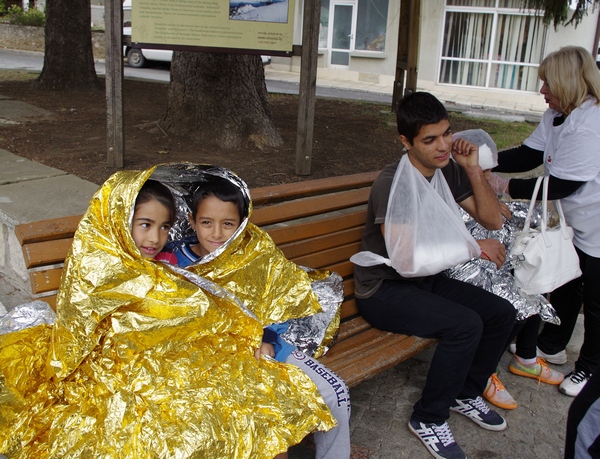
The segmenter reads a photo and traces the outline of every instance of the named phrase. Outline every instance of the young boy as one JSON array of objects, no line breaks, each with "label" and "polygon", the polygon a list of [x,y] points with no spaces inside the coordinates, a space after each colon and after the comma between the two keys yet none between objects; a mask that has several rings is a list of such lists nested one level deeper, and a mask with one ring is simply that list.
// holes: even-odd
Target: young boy
[{"label": "young boy", "polygon": [[[447,422],[450,409],[464,415],[483,428],[500,432],[507,427],[505,420],[486,405],[481,396],[490,375],[494,373],[515,320],[515,308],[502,298],[466,283],[445,277],[440,273],[418,277],[405,277],[389,265],[381,263],[368,266],[355,266],[357,304],[363,317],[375,327],[391,332],[439,339],[420,400],[416,403],[408,424],[409,430],[419,438],[434,457],[456,459],[466,457],[461,448],[455,441]],[[445,181],[455,202],[487,228],[498,229],[503,222],[497,197],[488,184],[478,163],[478,147],[462,139],[453,142],[450,123],[444,106],[432,94],[417,92],[406,96],[399,105],[397,116],[399,135],[406,152],[402,160],[385,168],[373,185],[368,203],[367,218],[361,249],[387,260],[386,219],[389,197],[395,190],[393,184],[402,185],[402,176],[395,180],[395,175],[401,164],[422,182],[435,179]],[[497,240],[477,241],[490,260],[502,265],[505,257],[504,247]],[[443,255],[444,249],[433,240],[420,250]],[[445,234],[449,223],[457,224],[449,219],[433,229],[439,238]],[[409,187],[403,196],[399,196],[400,203],[413,199],[416,192]],[[413,222],[411,228],[415,235],[428,229]],[[427,215],[436,211],[421,207],[416,210]],[[450,208],[455,204],[443,201],[439,209]],[[455,218],[464,226],[457,212]]]},{"label": "young boy", "polygon": [[[509,338],[508,343],[516,336],[518,350],[510,351],[515,355],[509,364],[509,371],[520,376],[532,378],[540,382],[556,385],[560,384],[564,378],[563,374],[549,367],[543,359],[536,357],[536,341],[539,328],[542,320],[552,323],[561,323],[554,309],[543,295],[527,295],[516,286],[512,273],[513,263],[509,261],[500,266],[492,265],[482,253],[482,258],[475,258],[444,272],[449,277],[464,281],[482,288],[509,301],[517,311],[517,321]],[[497,239],[506,247],[510,247],[516,233],[522,230],[529,203],[525,202],[500,203],[505,220],[501,229],[492,231],[485,229],[463,211],[462,215],[468,230],[476,240],[491,238]],[[482,129],[472,129],[453,134],[453,139],[463,138],[479,146],[479,163],[487,180],[492,170],[497,164],[498,153],[495,141]],[[515,409],[518,405],[494,373],[490,379],[483,395],[487,401],[503,409]]]},{"label": "young boy", "polygon": [[[177,258],[178,266],[185,267],[229,290],[242,300],[251,311],[258,314],[261,307],[280,309],[282,318],[297,302],[314,301],[309,291],[298,296],[308,278],[305,272],[286,260],[265,233],[247,221],[250,205],[246,185],[239,180],[229,180],[223,176],[207,176],[201,181],[200,188],[193,196],[189,218],[195,236],[170,244]],[[316,457],[326,459],[348,459],[350,455],[349,422],[350,411],[349,392],[343,380],[313,358],[302,352],[282,337],[289,329],[289,321],[269,325],[264,329],[263,342],[254,355],[259,359],[264,355],[298,367],[312,379],[338,423],[337,427],[327,432],[315,432]],[[271,270],[290,269],[291,275],[282,277],[272,276]],[[260,256],[272,252],[272,256]]]}]

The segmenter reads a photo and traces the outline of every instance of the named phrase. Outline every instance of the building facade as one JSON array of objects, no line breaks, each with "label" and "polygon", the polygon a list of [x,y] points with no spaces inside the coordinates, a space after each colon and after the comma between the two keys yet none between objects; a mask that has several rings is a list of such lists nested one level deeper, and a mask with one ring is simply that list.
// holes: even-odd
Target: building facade
[{"label": "building facade", "polygon": [[[515,108],[525,110],[543,107],[543,101],[539,96],[540,83],[537,77],[537,67],[545,55],[566,45],[581,45],[595,54],[599,21],[598,9],[590,10],[578,26],[545,26],[540,15],[533,11],[521,9],[522,0],[421,0],[421,12],[418,69],[418,88],[439,93],[458,94],[463,98],[484,98],[489,95],[515,101]],[[400,0],[322,0],[320,29],[318,74],[337,78],[393,85],[395,76],[399,21]],[[272,67],[300,72],[300,57],[279,58],[273,57]],[[295,43],[301,44],[302,2],[297,1]]]}]

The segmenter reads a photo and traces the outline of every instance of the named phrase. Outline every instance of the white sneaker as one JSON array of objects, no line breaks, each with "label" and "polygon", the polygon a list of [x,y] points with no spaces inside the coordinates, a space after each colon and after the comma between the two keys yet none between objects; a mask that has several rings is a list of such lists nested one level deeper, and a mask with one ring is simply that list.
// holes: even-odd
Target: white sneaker
[{"label": "white sneaker", "polygon": [[542,358],[546,360],[547,362],[559,365],[567,363],[567,355],[565,349],[555,354],[547,354],[542,351],[537,347],[537,356]]},{"label": "white sneaker", "polygon": [[[547,362],[559,365],[567,363],[567,355],[565,349],[555,354],[547,354],[542,351],[538,348],[536,348],[537,357],[540,357],[547,361]],[[511,343],[509,346],[508,351],[512,354],[516,354],[516,343]]]},{"label": "white sneaker", "polygon": [[587,373],[582,370],[574,370],[566,376],[562,383],[560,384],[559,389],[560,392],[566,395],[574,397],[578,395],[582,388],[584,387],[591,375]]}]

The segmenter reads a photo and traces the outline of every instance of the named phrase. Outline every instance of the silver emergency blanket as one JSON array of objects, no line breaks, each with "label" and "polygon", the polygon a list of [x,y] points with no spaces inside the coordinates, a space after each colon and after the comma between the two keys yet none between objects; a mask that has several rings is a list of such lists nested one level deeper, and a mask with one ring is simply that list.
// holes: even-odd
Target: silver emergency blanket
[{"label": "silver emergency blanket", "polygon": [[52,325],[55,321],[55,313],[51,308],[48,303],[40,300],[35,301],[23,304],[16,307],[0,318],[0,335],[19,331],[28,328],[43,324]]},{"label": "silver emergency blanket", "polygon": [[[249,190],[245,182],[230,170],[217,166],[186,163],[172,163],[165,167],[159,167],[153,172],[151,179],[159,181],[168,187],[175,197],[178,217],[169,234],[169,240],[180,240],[194,233],[187,216],[190,212],[191,200],[196,193],[209,178],[215,176],[228,180],[237,186],[241,191],[248,206],[251,205]],[[220,249],[215,252],[221,253],[224,249]],[[242,227],[246,225],[247,221],[243,221]],[[251,212],[251,207],[246,211]]]},{"label": "silver emergency blanket", "polygon": [[[311,282],[312,288],[317,297],[323,311],[307,317],[289,320],[289,329],[281,335],[282,339],[295,346],[309,356],[322,355],[334,344],[337,337],[337,331],[330,341],[326,339],[326,331],[331,328],[332,323],[339,325],[339,307],[341,299],[343,299],[343,280],[341,276],[336,273],[332,273],[323,280]],[[312,271],[310,268],[300,267],[308,272]]]},{"label": "silver emergency blanket", "polygon": [[[478,223],[467,213],[461,209],[462,217],[469,232],[477,240],[494,238],[503,243],[506,247],[507,254],[506,261],[499,270],[493,262],[480,258],[474,258],[444,272],[446,276],[477,286],[495,294],[509,301],[517,311],[517,320],[523,320],[538,313],[543,321],[558,325],[560,320],[550,302],[542,295],[528,295],[516,286],[512,272],[516,260],[511,256],[510,251],[511,244],[517,232],[523,228],[529,205],[529,201],[512,201],[505,203],[512,212],[511,220],[504,219],[504,223],[501,229],[492,231],[486,229]],[[541,205],[536,205],[532,217],[531,227],[538,226],[541,216],[542,209]]]}]

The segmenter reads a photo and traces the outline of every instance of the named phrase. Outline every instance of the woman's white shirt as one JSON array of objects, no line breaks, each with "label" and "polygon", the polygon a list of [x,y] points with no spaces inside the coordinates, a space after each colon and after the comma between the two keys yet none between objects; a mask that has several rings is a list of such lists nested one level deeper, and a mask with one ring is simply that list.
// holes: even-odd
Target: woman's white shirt
[{"label": "woman's white shirt", "polygon": [[553,109],[548,109],[544,114],[541,121],[536,129],[523,144],[533,149],[544,151],[544,174],[550,174],[561,179],[586,182],[573,194],[560,200],[568,224],[574,228],[574,245],[587,254],[596,257],[600,257],[600,106],[594,98],[588,98],[581,106],[572,111],[561,125],[553,127],[553,119],[561,114]]}]

